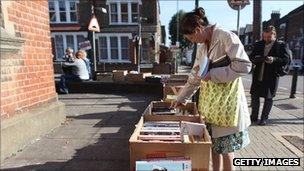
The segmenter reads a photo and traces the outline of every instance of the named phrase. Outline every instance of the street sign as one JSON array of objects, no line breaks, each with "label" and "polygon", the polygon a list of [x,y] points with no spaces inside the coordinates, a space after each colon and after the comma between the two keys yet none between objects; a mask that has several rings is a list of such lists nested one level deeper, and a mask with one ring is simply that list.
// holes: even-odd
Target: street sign
[{"label": "street sign", "polygon": [[88,30],[96,32],[100,32],[100,29],[96,16],[94,15],[93,14],[89,24],[88,29]]},{"label": "street sign", "polygon": [[238,11],[237,18],[237,35],[239,36],[240,33],[239,28],[240,15],[240,11],[247,5],[251,3],[250,2],[249,0],[227,0],[230,7],[233,9]]},{"label": "street sign", "polygon": [[88,50],[92,49],[92,47],[89,40],[86,41],[82,42],[81,42],[78,44],[79,48],[83,50]]},{"label": "street sign", "polygon": [[244,8],[245,6],[250,4],[250,1],[248,0],[227,0],[230,7],[235,10],[239,10],[240,8],[240,10]]}]

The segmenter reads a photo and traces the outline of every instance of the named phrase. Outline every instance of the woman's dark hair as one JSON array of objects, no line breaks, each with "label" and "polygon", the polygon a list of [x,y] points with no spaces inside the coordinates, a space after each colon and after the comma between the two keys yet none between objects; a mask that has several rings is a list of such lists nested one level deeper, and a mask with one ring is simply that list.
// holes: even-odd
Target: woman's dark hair
[{"label": "woman's dark hair", "polygon": [[180,31],[181,29],[182,34],[192,34],[197,27],[201,26],[205,26],[209,25],[209,22],[206,16],[205,15],[205,10],[201,7],[197,8],[194,11],[190,12],[187,13],[183,15],[180,26]]}]

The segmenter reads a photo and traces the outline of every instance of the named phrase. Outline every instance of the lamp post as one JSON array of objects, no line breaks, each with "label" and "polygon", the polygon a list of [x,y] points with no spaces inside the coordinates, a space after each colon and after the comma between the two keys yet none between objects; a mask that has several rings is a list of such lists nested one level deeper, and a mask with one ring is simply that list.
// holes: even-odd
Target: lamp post
[{"label": "lamp post", "polygon": [[[91,16],[90,22],[88,28],[88,30],[92,31],[93,45],[93,59],[94,71],[95,75],[97,71],[97,66],[96,51],[95,34],[96,30],[98,32],[100,32],[100,27],[98,23],[98,21],[95,15],[95,11],[94,6],[93,4],[91,7],[91,12],[92,18]],[[106,9],[104,8],[100,8],[103,13],[107,13]],[[96,9],[98,9],[97,7]],[[105,68],[104,69],[105,71]]]},{"label": "lamp post", "polygon": [[140,64],[142,53],[142,33],[141,35],[142,29],[142,25],[141,27],[142,21],[146,21],[148,19],[144,17],[135,17],[135,19],[138,19],[138,48],[137,55],[138,59],[137,60],[138,66],[137,71],[138,69],[138,73],[140,73]]}]

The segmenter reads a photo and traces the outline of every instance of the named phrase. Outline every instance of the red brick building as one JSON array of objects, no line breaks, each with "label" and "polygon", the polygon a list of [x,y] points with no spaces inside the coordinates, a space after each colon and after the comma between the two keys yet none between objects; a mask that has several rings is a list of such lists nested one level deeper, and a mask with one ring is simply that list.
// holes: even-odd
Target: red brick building
[{"label": "red brick building", "polygon": [[[282,17],[280,17],[280,12],[278,11],[273,11],[269,20],[265,21],[262,23],[263,27],[264,28],[270,25],[272,25],[276,27],[277,34],[277,38],[286,42],[286,43],[289,47],[292,53],[293,59],[291,65],[296,64],[303,66],[304,54],[304,24],[303,20],[304,16],[304,5],[302,5],[297,8],[293,10],[286,15]],[[255,42],[251,41],[246,41],[244,37],[248,37],[248,40],[253,40],[253,38],[252,29],[251,32],[244,33],[243,38],[243,42],[247,50],[250,52],[250,47]],[[245,28],[247,29],[248,24]]]},{"label": "red brick building", "polygon": [[1,160],[20,149],[25,145],[42,134],[59,125],[64,119],[64,105],[57,100],[57,95],[55,91],[51,42],[48,8],[48,0],[40,0],[38,1],[1,1],[1,23],[0,27],[1,31],[1,123]]},{"label": "red brick building", "polygon": [[279,39],[285,41],[289,47],[292,52],[293,58],[292,65],[294,64],[303,65],[302,63],[304,56],[304,23],[302,19],[304,18],[304,5],[302,5],[289,13],[281,18],[280,19],[280,15],[279,11],[274,11],[271,15],[271,19],[263,22],[263,27],[265,27],[269,25],[273,25],[276,27],[278,40]]},{"label": "red brick building", "polygon": [[[53,49],[53,53],[55,62],[61,61],[64,54],[64,50],[68,47],[72,47],[77,52],[79,43],[88,40],[92,40],[92,35],[90,31],[88,31],[88,26],[91,16],[92,5],[102,31],[96,34],[96,39],[95,37],[97,60],[99,62],[98,69],[102,71],[102,64],[106,62],[106,70],[111,71],[114,69],[124,69],[133,70],[137,68],[136,61],[136,44],[134,41],[139,29],[138,24],[138,17],[146,18],[146,20],[142,22],[142,53],[141,64],[151,64],[159,61],[159,46],[161,43],[161,29],[159,17],[160,9],[158,0],[68,0],[64,1],[58,0],[49,0],[49,8],[51,28],[51,33]],[[106,14],[102,12],[102,8],[107,10]],[[92,53],[90,53],[88,57],[92,59]]]}]

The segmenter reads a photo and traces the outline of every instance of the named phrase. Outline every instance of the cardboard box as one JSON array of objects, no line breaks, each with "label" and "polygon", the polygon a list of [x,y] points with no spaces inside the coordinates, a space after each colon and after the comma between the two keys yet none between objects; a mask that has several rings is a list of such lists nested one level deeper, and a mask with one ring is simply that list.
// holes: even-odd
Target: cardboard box
[{"label": "cardboard box", "polygon": [[163,90],[163,98],[166,102],[167,100],[165,99],[169,98],[166,96],[171,95],[177,96],[179,91],[185,86],[176,86],[164,85]]},{"label": "cardboard box", "polygon": [[183,75],[171,74],[170,77],[170,79],[175,80],[184,80],[184,81],[188,79],[188,75]]},{"label": "cardboard box", "polygon": [[125,81],[125,77],[128,73],[128,71],[126,70],[113,70],[113,80],[116,82],[121,82]]},{"label": "cardboard box", "polygon": [[[152,117],[155,116],[160,116],[160,115],[154,115],[152,111],[153,108],[156,107],[164,107],[169,108],[171,104],[170,102],[153,101],[152,101],[146,109],[143,114],[144,115],[152,115]],[[194,102],[190,102],[188,103],[184,106],[180,106],[179,108],[181,111],[182,112],[181,115],[183,115],[183,111],[187,111],[185,112],[191,115],[199,115],[198,108],[197,110],[196,103]],[[162,115],[161,116],[165,116],[166,115]],[[169,115],[169,117],[171,116],[173,115]]]},{"label": "cardboard box", "polygon": [[97,81],[104,82],[113,82],[113,73],[97,73],[96,75]]},{"label": "cardboard box", "polygon": [[179,85],[183,85],[187,82],[188,76],[189,75],[178,75],[172,74],[171,73],[170,78],[167,83],[169,84],[167,85],[177,85],[175,86]]},{"label": "cardboard box", "polygon": [[166,118],[162,117],[156,117],[152,115],[143,115],[138,123],[134,132],[129,140],[130,146],[130,170],[135,170],[135,161],[149,158],[164,157],[189,157],[192,163],[192,170],[208,170],[209,166],[209,162],[211,153],[211,139],[207,130],[205,129],[203,133],[203,140],[198,142],[193,143],[171,142],[151,142],[138,140],[138,136],[142,127],[143,127],[144,122],[149,121],[184,121],[195,122],[199,123],[203,122],[201,116],[167,116]]},{"label": "cardboard box", "polygon": [[126,80],[130,82],[145,82],[145,77],[151,76],[153,74],[149,73],[139,73],[135,74],[131,73],[128,73],[126,76]]}]

